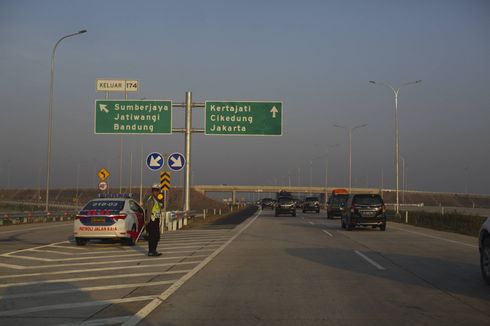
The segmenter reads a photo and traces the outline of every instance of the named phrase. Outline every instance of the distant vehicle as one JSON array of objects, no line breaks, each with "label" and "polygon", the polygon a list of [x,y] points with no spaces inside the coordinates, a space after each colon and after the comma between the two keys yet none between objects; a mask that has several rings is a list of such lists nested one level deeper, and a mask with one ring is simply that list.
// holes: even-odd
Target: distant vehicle
[{"label": "distant vehicle", "polygon": [[327,207],[327,219],[331,219],[335,217],[341,217],[344,211],[344,209],[346,202],[348,198],[348,191],[345,189],[338,188],[340,189],[334,189],[331,194],[328,200]]},{"label": "distant vehicle", "polygon": [[291,214],[292,216],[296,216],[296,206],[293,198],[289,197],[279,197],[275,208],[275,215],[276,217],[280,215],[281,214]]},{"label": "distant vehicle", "polygon": [[350,231],[357,226],[364,226],[379,227],[381,231],[386,231],[386,221],[385,206],[383,200],[379,194],[350,194],[345,207],[345,210],[341,218],[341,227]]},{"label": "distant vehicle", "polygon": [[320,207],[319,198],[317,197],[306,197],[302,207],[303,213],[307,212],[308,211],[315,211],[316,213],[320,213]]},{"label": "distant vehicle", "polygon": [[487,218],[480,230],[479,235],[479,243],[480,263],[481,273],[483,278],[487,285],[490,285],[490,218]]},{"label": "distant vehicle", "polygon": [[291,193],[287,191],[282,190],[277,193],[276,194],[276,198],[279,199],[281,197],[286,197],[293,198],[293,197]]},{"label": "distant vehicle", "polygon": [[261,202],[261,207],[262,209],[269,208],[274,209],[275,205],[275,200],[271,198],[263,198]]},{"label": "distant vehicle", "polygon": [[302,208],[303,202],[303,200],[299,199],[294,199],[296,209],[297,208]]},{"label": "distant vehicle", "polygon": [[144,225],[144,210],[136,201],[124,195],[108,195],[104,198],[99,198],[89,201],[77,215],[74,221],[74,235],[77,246],[85,245],[90,239],[113,239],[120,240],[124,243],[130,245],[134,245],[138,235]]}]

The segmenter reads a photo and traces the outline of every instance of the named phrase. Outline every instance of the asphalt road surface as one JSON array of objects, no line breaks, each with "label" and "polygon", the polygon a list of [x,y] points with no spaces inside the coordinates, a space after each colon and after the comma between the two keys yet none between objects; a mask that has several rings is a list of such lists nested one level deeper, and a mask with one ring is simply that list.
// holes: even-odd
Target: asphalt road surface
[{"label": "asphalt road surface", "polygon": [[429,230],[389,222],[386,233],[372,229],[361,229],[349,232],[341,229],[339,220],[326,220],[323,214],[299,213],[297,217],[284,216],[274,217],[271,209],[256,214],[237,226],[181,231],[165,234],[158,248],[164,254],[158,258],[146,257],[146,241],[134,247],[126,247],[116,243],[91,243],[83,248],[75,246],[71,237],[72,223],[12,226],[0,228],[0,325],[7,325],[311,325],[490,325],[490,287],[484,285],[479,272],[477,242],[476,238]]}]

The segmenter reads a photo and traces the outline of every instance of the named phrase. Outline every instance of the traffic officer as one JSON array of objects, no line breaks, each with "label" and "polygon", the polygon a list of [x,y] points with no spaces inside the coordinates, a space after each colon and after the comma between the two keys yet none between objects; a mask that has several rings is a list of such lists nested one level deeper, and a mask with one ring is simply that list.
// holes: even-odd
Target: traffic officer
[{"label": "traffic officer", "polygon": [[160,237],[160,220],[162,213],[163,209],[163,205],[162,198],[158,197],[163,195],[160,192],[160,187],[157,183],[152,186],[152,195],[147,199],[145,207],[145,224],[147,229],[148,235],[148,256],[159,256],[162,254],[156,251]]}]

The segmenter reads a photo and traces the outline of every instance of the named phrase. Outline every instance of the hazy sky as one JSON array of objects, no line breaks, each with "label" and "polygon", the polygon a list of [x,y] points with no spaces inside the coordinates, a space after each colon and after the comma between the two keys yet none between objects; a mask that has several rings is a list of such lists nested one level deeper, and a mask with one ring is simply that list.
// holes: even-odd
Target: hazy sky
[{"label": "hazy sky", "polygon": [[[167,99],[183,102],[187,91],[192,91],[195,102],[224,99],[239,100],[280,100],[284,102],[284,135],[280,137],[234,137],[194,135],[192,144],[193,182],[200,184],[287,184],[290,173],[292,185],[300,183],[308,186],[310,182],[310,160],[323,155],[329,146],[340,144],[329,152],[328,186],[347,186],[347,132],[332,126],[369,124],[353,134],[353,186],[380,187],[382,173],[385,187],[394,187],[394,95],[389,88],[369,84],[369,80],[383,81],[396,85],[422,78],[422,83],[400,90],[400,151],[406,161],[408,189],[421,190],[489,193],[490,133],[490,0],[429,0],[255,1],[46,1],[0,0],[0,188],[45,186],[50,60],[53,44],[62,36],[86,28],[88,33],[64,40],[56,51],[53,146],[53,187],[76,186],[78,168],[80,187],[96,187],[96,171],[105,166],[112,174],[108,182],[115,188],[119,183],[120,137],[93,134],[94,100],[105,96],[94,89],[97,77],[140,79],[140,91],[129,98]],[[184,135],[176,134],[169,136],[124,136],[123,184],[130,184],[130,153],[133,157],[132,184],[139,184],[141,145],[145,156],[151,151],[166,153],[184,150]],[[312,185],[323,186],[325,181],[325,157],[312,162]],[[145,186],[157,180],[157,174],[144,167],[143,172]],[[193,127],[203,127],[202,109],[194,109]],[[183,111],[174,110],[174,127],[183,127]],[[111,98],[123,98],[123,94],[113,93]],[[173,174],[175,182],[183,174]]]}]

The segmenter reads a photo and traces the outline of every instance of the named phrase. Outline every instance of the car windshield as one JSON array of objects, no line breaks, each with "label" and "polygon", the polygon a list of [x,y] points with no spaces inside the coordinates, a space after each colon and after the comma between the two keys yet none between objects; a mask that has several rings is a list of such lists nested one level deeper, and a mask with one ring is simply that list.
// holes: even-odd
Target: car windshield
[{"label": "car windshield", "polygon": [[353,201],[356,205],[380,205],[382,204],[382,200],[380,196],[378,195],[356,195]]},{"label": "car windshield", "polygon": [[110,210],[119,211],[123,210],[125,201],[120,200],[96,200],[88,203],[83,209],[84,210]]},{"label": "car windshield", "polygon": [[316,197],[308,197],[304,200],[307,201],[318,201],[320,200]]},{"label": "car windshield", "polygon": [[349,195],[336,195],[333,199],[332,204],[335,205],[344,205],[346,203],[348,196]]},{"label": "car windshield", "polygon": [[293,203],[293,199],[289,198],[279,198],[278,201],[279,204],[284,204]]}]

